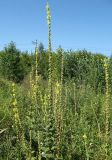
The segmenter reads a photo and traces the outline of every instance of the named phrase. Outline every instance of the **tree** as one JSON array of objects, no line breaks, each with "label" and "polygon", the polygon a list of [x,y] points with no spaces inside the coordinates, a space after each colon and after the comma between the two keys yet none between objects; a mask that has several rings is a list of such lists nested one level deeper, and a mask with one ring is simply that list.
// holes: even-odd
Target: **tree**
[{"label": "tree", "polygon": [[16,46],[14,42],[12,42],[7,46],[5,47],[3,52],[5,52],[2,55],[2,61],[1,59],[2,63],[1,61],[2,65],[2,70],[4,77],[8,78],[10,80],[17,82],[17,83],[21,81],[21,79],[22,81],[24,77],[23,64],[22,66],[20,56],[20,52],[17,48],[16,50]]},{"label": "tree", "polygon": [[38,48],[38,49],[41,54],[44,50],[44,46],[42,42],[40,42]]}]

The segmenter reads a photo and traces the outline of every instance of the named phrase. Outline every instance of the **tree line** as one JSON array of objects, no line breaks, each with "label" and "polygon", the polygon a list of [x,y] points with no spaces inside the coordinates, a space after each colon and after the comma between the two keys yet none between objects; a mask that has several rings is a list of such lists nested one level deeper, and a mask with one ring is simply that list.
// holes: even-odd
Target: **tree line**
[{"label": "tree line", "polygon": [[[77,86],[82,85],[89,85],[95,89],[96,90],[100,89],[99,90],[103,91],[105,87],[105,82],[104,75],[105,77],[104,66],[104,59],[107,58],[109,59],[109,77],[110,85],[111,87],[112,75],[111,71],[112,67],[112,59],[111,57],[109,58],[101,54],[94,54],[85,50],[72,51],[72,50],[68,51],[64,51],[60,46],[52,55],[52,69],[54,73],[55,74],[56,74],[55,78],[60,79],[61,65],[61,57],[63,54],[64,58],[64,69],[63,73],[64,77],[64,81],[69,81],[71,80],[75,82]],[[8,80],[13,81],[16,83],[21,83],[24,79],[24,78],[28,76],[32,69],[32,67],[33,67],[35,71],[35,53],[30,54],[27,52],[23,52],[17,49],[16,45],[14,42],[10,42],[1,52],[0,50],[0,76]],[[42,77],[43,81],[48,79],[48,52],[45,48],[44,50],[44,46],[41,42],[38,48],[38,74]]]}]

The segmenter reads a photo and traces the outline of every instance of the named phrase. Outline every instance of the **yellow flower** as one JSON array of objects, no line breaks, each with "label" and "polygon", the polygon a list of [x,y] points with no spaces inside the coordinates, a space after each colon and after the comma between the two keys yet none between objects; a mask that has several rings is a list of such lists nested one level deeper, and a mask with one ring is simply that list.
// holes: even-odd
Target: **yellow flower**
[{"label": "yellow flower", "polygon": [[18,112],[18,109],[17,108],[13,108],[13,112],[16,113]]},{"label": "yellow flower", "polygon": [[84,139],[87,139],[87,137],[85,133],[83,136]]},{"label": "yellow flower", "polygon": [[15,93],[13,93],[13,97],[15,97]]},{"label": "yellow flower", "polygon": [[16,84],[12,83],[12,87],[16,86],[14,85]]},{"label": "yellow flower", "polygon": [[18,105],[17,104],[16,98],[13,103],[12,102],[13,106],[14,106]]}]

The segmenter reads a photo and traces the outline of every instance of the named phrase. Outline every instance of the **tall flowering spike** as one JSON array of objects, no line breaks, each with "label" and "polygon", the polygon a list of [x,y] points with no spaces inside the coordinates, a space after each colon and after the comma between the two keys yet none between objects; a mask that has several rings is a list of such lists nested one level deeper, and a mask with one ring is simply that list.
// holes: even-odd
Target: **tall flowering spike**
[{"label": "tall flowering spike", "polygon": [[47,2],[46,9],[47,13],[47,17],[48,29],[48,44],[49,42],[48,46],[49,44],[48,49],[50,53],[51,51],[51,13],[50,8],[48,3]]},{"label": "tall flowering spike", "polygon": [[38,66],[38,49],[36,47],[36,76],[35,74],[36,86],[38,82],[38,68],[37,70]]},{"label": "tall flowering spike", "polygon": [[27,152],[26,148],[27,150],[26,146],[25,139],[22,126],[19,113],[17,101],[16,96],[15,83],[12,83],[12,106],[13,108],[12,112],[13,110],[14,119],[15,127],[16,131],[17,141],[18,144],[16,145],[20,144],[24,152],[26,157],[27,157]]},{"label": "tall flowering spike", "polygon": [[47,19],[48,25],[51,25],[51,13],[50,8],[48,2],[46,6],[47,14]]},{"label": "tall flowering spike", "polygon": [[109,75],[108,71],[109,67],[109,62],[107,58],[104,59],[104,63],[105,77],[106,88],[105,93],[105,143],[106,141],[105,148],[106,160],[108,159],[108,152],[109,138]]},{"label": "tall flowering spike", "polygon": [[15,85],[16,84],[12,83],[12,101],[13,111],[15,123],[17,129],[18,129],[17,126],[18,128],[17,124],[18,125],[22,126],[21,125],[19,117],[19,113],[18,110],[16,96],[15,89]]},{"label": "tall flowering spike", "polygon": [[48,2],[46,6],[47,16],[48,30],[48,46],[49,60],[49,84],[48,82],[49,90],[49,96],[48,94],[49,100],[49,106],[51,109],[52,103],[52,61],[51,63],[52,59],[51,44],[51,14],[49,5]]},{"label": "tall flowering spike", "polygon": [[106,85],[106,94],[108,95],[109,90],[109,86],[108,82],[109,80],[108,67],[109,67],[108,64],[108,59],[106,57],[104,60],[105,75],[105,79]]},{"label": "tall flowering spike", "polygon": [[62,94],[63,90],[63,82],[64,78],[63,80],[64,76],[63,73],[64,75],[64,57],[63,52],[62,50],[62,54],[61,57],[62,55],[61,60],[61,91],[60,96],[61,100],[60,103],[61,101],[60,106],[62,106],[62,102],[63,96],[62,98],[63,92]]}]

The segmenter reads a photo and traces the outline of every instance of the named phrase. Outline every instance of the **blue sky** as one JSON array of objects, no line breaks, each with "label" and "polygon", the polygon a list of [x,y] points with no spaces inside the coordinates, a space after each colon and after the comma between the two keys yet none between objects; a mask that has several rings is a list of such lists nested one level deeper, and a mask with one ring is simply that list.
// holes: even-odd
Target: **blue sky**
[{"label": "blue sky", "polygon": [[[110,55],[112,52],[112,0],[48,0],[51,7],[52,19],[52,49],[55,50],[60,44],[65,50],[74,49],[72,50],[82,49],[86,49],[93,52],[100,52],[104,54]],[[46,0],[0,0],[0,49],[3,49],[4,45],[12,41],[16,42],[18,48],[22,50],[28,50],[30,51],[34,49],[34,47],[31,42],[37,39],[39,43],[40,42],[44,42],[43,43],[46,49],[48,43],[47,38],[47,34],[46,11],[45,7],[46,3]]]}]

